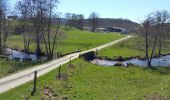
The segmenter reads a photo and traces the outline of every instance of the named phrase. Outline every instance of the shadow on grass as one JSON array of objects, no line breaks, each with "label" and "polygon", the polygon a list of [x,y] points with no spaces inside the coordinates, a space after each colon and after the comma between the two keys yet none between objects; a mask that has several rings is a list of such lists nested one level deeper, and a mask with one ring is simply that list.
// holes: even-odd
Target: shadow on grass
[{"label": "shadow on grass", "polygon": [[170,75],[170,67],[159,67],[155,68],[157,67],[154,67],[150,68],[146,68],[146,70],[149,70],[153,72],[157,72],[161,75]]}]

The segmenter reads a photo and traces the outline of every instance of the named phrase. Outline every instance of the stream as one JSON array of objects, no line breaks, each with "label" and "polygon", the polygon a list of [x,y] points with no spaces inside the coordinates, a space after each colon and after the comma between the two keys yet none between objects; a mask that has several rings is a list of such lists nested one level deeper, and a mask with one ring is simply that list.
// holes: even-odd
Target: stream
[{"label": "stream", "polygon": [[27,59],[28,60],[36,61],[37,60],[37,56],[36,55],[32,53],[28,53],[17,50],[12,49],[8,48],[6,48],[6,54],[10,56],[8,57],[13,60],[14,59],[19,59],[20,63],[21,62]]},{"label": "stream", "polygon": [[[128,66],[129,64],[142,67],[146,67],[147,65],[147,61],[146,60],[142,60],[138,58],[133,58],[133,59],[122,61],[117,61],[105,60],[95,59],[90,62],[97,65],[106,66],[115,66],[116,64],[120,64],[124,66]],[[170,55],[165,55],[167,56],[162,56],[158,58],[153,58],[152,63],[151,63],[153,67],[166,67],[170,66]]]}]

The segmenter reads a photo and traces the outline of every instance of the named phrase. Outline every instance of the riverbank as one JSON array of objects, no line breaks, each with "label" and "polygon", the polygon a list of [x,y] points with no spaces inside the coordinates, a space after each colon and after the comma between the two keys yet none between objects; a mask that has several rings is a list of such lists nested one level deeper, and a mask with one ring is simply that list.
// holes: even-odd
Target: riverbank
[{"label": "riverbank", "polygon": [[[131,65],[135,66],[147,66],[146,61],[144,44],[144,40],[142,38],[138,37],[134,37],[126,41],[124,41],[118,44],[104,49],[98,52],[97,55],[96,59],[93,61],[91,62],[98,65],[107,65],[107,62],[109,66],[117,65],[118,66],[127,66]],[[158,48],[156,48],[155,53],[153,57],[152,65],[155,66],[159,67],[161,66],[165,66],[169,67],[170,66],[169,57],[164,57],[167,55],[169,55],[170,51],[170,47],[169,43],[170,43],[168,40],[167,43],[166,41],[162,47],[162,55],[159,59],[158,56]]]},{"label": "riverbank", "polygon": [[[147,67],[145,68],[149,67],[147,65],[147,59],[142,58],[142,59],[137,57],[133,58],[123,58],[119,57],[118,59],[114,60],[112,60],[108,58],[101,59],[99,56],[98,58],[96,58],[90,61],[92,63],[97,65],[106,66],[126,66],[124,67],[134,66]],[[157,57],[152,58],[152,62],[151,63],[152,67],[169,67],[170,65],[170,55],[163,55],[165,56]]]},{"label": "riverbank", "polygon": [[[138,37],[133,37],[135,38],[132,38],[126,41],[120,43],[116,45],[114,45],[110,47],[104,49],[99,52],[98,51],[98,56],[103,57],[105,57],[110,58],[115,60],[116,58],[121,56],[123,58],[127,58],[136,57],[145,58],[145,50],[144,45],[145,47],[144,41],[143,39]],[[170,52],[170,41],[166,41],[168,42],[165,42],[162,48],[162,54],[169,54]],[[155,57],[156,56],[158,55],[158,50],[156,49]]]}]

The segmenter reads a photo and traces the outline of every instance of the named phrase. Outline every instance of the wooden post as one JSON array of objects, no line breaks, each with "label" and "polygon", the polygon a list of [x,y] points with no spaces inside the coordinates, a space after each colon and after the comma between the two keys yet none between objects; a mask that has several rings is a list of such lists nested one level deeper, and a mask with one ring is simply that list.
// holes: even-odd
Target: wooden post
[{"label": "wooden post", "polygon": [[57,52],[57,58],[59,58],[59,52]]},{"label": "wooden post", "polygon": [[69,67],[71,67],[71,59],[70,57]]},{"label": "wooden post", "polygon": [[36,91],[37,79],[37,71],[35,71],[34,74],[34,80],[33,89],[31,93],[31,96],[34,96]]},{"label": "wooden post", "polygon": [[58,77],[60,80],[61,76],[61,64],[58,71]]},{"label": "wooden post", "polygon": [[98,54],[98,49],[96,49],[96,57]]}]

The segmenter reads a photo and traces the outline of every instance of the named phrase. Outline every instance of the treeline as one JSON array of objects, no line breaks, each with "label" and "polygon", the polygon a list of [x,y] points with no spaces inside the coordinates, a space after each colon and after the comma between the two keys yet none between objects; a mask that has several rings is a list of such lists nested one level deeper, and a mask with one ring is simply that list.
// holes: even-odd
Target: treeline
[{"label": "treeline", "polygon": [[82,14],[66,13],[64,16],[63,20],[62,18],[62,24],[66,26],[64,27],[69,26],[70,28],[72,27],[76,27],[82,30],[84,26],[85,27],[89,27],[93,28],[91,30],[93,33],[96,29],[97,28],[115,27],[119,27],[124,28],[130,31],[131,32],[137,32],[137,30],[139,26],[139,24],[127,19],[123,19],[121,18],[117,19],[105,18],[100,18],[100,15],[98,13],[94,12],[92,12],[89,16],[89,17],[85,19],[83,14]]}]

